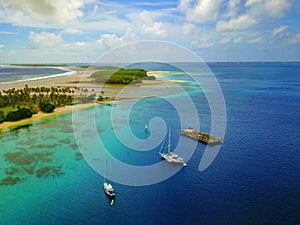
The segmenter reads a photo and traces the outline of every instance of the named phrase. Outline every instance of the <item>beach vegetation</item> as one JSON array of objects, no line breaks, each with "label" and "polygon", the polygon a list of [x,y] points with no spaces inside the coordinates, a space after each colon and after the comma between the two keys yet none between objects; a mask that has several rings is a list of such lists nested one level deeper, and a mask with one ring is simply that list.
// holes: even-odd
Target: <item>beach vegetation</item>
[{"label": "beach vegetation", "polygon": [[70,105],[74,99],[74,92],[76,91],[67,87],[30,87],[27,85],[22,89],[17,89],[13,88],[6,90],[0,91],[0,123],[6,121],[14,121],[23,119],[31,117],[31,115],[36,113],[40,110],[44,112],[53,112],[56,107],[61,107],[66,105]]},{"label": "beach vegetation", "polygon": [[29,118],[32,116],[32,113],[30,109],[26,108],[19,108],[19,109],[15,111],[11,111],[7,114],[6,119],[8,121],[17,121],[22,119]]},{"label": "beach vegetation", "polygon": [[77,103],[90,103],[94,102],[96,98],[96,94],[84,95],[80,94],[82,95],[77,96],[75,100]]},{"label": "beach vegetation", "polygon": [[103,96],[99,95],[97,99],[97,101],[103,101],[104,97],[103,99]]},{"label": "beach vegetation", "polygon": [[114,69],[95,71],[97,72],[92,73],[91,78],[93,78],[96,83],[117,84],[129,84],[135,82],[140,82],[144,79],[147,78],[147,73],[148,72],[143,69],[123,69],[125,68],[118,69],[114,68]]},{"label": "beach vegetation", "polygon": [[4,122],[6,119],[6,118],[3,111],[1,109],[0,112],[0,123]]},{"label": "beach vegetation", "polygon": [[54,105],[46,101],[42,101],[39,103],[39,107],[42,112],[50,113],[54,111],[55,107]]}]

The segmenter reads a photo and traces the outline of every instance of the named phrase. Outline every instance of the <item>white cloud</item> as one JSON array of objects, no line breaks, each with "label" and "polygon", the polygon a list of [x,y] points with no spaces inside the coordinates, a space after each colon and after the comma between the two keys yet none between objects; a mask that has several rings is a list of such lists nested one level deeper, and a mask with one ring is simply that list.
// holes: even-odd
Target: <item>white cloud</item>
[{"label": "white cloud", "polygon": [[264,38],[262,36],[260,37],[259,37],[252,39],[249,40],[248,43],[253,44],[263,43],[264,42]]},{"label": "white cloud", "polygon": [[81,47],[86,46],[86,42],[76,42],[75,44],[76,46]]},{"label": "white cloud", "polygon": [[163,23],[161,22],[155,22],[153,23],[148,25],[144,24],[143,26],[143,30],[146,35],[152,37],[156,37],[161,38],[166,37],[167,33],[165,29],[165,27]]},{"label": "white cloud", "polygon": [[269,1],[265,1],[265,4],[266,12],[269,12],[269,15],[272,17],[282,17],[291,6],[291,2],[288,0],[267,0]]},{"label": "white cloud", "polygon": [[243,40],[242,37],[237,37],[232,40],[233,43],[238,43],[242,41]]},{"label": "white cloud", "polygon": [[[131,19],[132,26],[131,26],[134,31],[141,36],[145,36],[147,38],[163,38],[167,36],[168,32],[166,23],[164,23],[158,20],[161,16],[162,16],[160,12],[143,10],[143,11],[139,13],[127,14],[127,18]],[[175,25],[173,24],[169,24],[173,27]]]},{"label": "white cloud", "polygon": [[245,6],[249,8],[251,14],[254,16],[263,18],[268,17],[280,18],[281,17],[290,9],[291,5],[291,1],[289,0],[247,0],[245,4]]},{"label": "white cloud", "polygon": [[190,35],[194,33],[195,33],[195,32],[197,29],[195,25],[190,23],[185,23],[182,28],[182,31],[184,35]]},{"label": "white cloud", "polygon": [[132,29],[133,28],[128,28],[123,36],[118,37],[116,34],[103,34],[101,35],[99,40],[96,41],[97,45],[104,49],[111,49],[119,46],[130,41],[132,41],[135,39],[136,35]]},{"label": "white cloud", "polygon": [[146,23],[150,23],[154,20],[153,19],[149,11],[145,10],[144,10],[140,13],[139,14],[139,18],[140,18],[142,22]]},{"label": "white cloud", "polygon": [[262,0],[247,0],[245,4],[247,6],[251,6],[262,2]]},{"label": "white cloud", "polygon": [[80,34],[83,32],[81,30],[72,28],[65,28],[62,32],[66,34]]},{"label": "white cloud", "polygon": [[0,34],[11,35],[16,35],[17,33],[16,32],[4,31],[0,31]]},{"label": "white cloud", "polygon": [[218,42],[221,44],[226,44],[231,42],[232,41],[232,37],[224,37]]},{"label": "white cloud", "polygon": [[5,45],[1,44],[0,45],[0,49],[5,47]]},{"label": "white cloud", "polygon": [[290,36],[288,40],[289,43],[292,44],[299,44],[300,42],[300,32],[296,33],[295,33]]},{"label": "white cloud", "polygon": [[[46,20],[44,21],[51,20],[60,23],[65,23],[74,20],[84,15],[81,9],[87,1],[85,0],[71,0],[65,1],[59,0],[45,1],[47,0],[40,1],[42,0],[25,0],[21,1],[15,0],[7,0],[2,3],[2,10],[4,10],[5,14],[13,17],[14,22],[19,23],[21,18],[26,18],[26,20],[35,20],[33,19]],[[24,25],[24,19],[23,22]]]},{"label": "white cloud", "polygon": [[186,17],[187,21],[191,22],[200,23],[208,21],[216,20],[218,15],[218,11],[222,0],[180,0],[179,5],[179,9]]},{"label": "white cloud", "polygon": [[115,34],[102,34],[99,40],[97,40],[98,45],[106,49],[108,49],[116,47],[122,44],[123,42],[123,38],[121,37],[119,37]]},{"label": "white cloud", "polygon": [[215,28],[219,31],[232,30],[244,30],[248,29],[264,20],[268,18],[279,18],[284,16],[291,6],[291,0],[246,0],[246,2],[239,0],[229,0],[227,7],[227,13],[224,15],[230,19],[226,20],[218,21]]},{"label": "white cloud", "polygon": [[38,33],[32,32],[30,32],[29,36],[30,40],[31,40],[40,47],[49,48],[55,47],[56,48],[63,43],[63,40],[60,35],[57,35],[53,33],[45,32]]},{"label": "white cloud", "polygon": [[275,36],[279,34],[280,33],[284,32],[288,27],[289,26],[281,26],[277,28],[274,28],[273,30],[273,34],[271,35]]},{"label": "white cloud", "polygon": [[136,34],[133,30],[133,29],[129,27],[130,28],[127,28],[125,35],[124,33],[123,39],[127,41],[132,41],[136,39]]},{"label": "white cloud", "polygon": [[195,49],[201,49],[208,48],[215,45],[219,43],[220,39],[220,36],[215,30],[211,29],[199,29],[192,38],[191,43],[192,48]]},{"label": "white cloud", "polygon": [[250,15],[242,15],[237,18],[233,18],[228,21],[221,21],[217,22],[216,26],[216,30],[218,31],[235,30],[245,30],[258,23],[257,22],[257,21],[249,16]]},{"label": "white cloud", "polygon": [[230,0],[228,3],[226,16],[229,17],[235,17],[237,16],[240,9],[241,0]]},{"label": "white cloud", "polygon": [[203,49],[208,48],[214,45],[215,44],[208,39],[201,39],[203,40],[195,41],[191,42],[191,45],[193,49]]}]

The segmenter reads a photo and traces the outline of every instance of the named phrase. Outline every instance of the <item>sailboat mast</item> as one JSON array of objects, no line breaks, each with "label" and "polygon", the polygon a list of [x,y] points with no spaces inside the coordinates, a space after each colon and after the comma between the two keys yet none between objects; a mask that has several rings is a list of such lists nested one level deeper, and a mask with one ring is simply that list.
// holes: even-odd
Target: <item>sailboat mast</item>
[{"label": "sailboat mast", "polygon": [[104,184],[106,182],[107,172],[108,163],[106,159],[105,175],[104,178]]},{"label": "sailboat mast", "polygon": [[168,147],[168,154],[170,151],[171,146],[170,141],[171,135],[170,130],[170,126],[169,128],[169,134]]}]

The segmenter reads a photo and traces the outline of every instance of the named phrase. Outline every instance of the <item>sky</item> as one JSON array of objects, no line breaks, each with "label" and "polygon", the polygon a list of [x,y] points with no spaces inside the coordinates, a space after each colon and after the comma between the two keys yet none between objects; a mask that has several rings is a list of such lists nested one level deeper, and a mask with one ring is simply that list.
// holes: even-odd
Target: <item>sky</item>
[{"label": "sky", "polygon": [[0,64],[11,63],[90,63],[110,50],[126,44],[147,40],[164,41],[189,49],[205,61],[223,62],[260,61],[281,61],[300,62],[300,0],[152,0],[144,0],[140,1],[126,0],[114,1],[96,0],[0,0]]}]

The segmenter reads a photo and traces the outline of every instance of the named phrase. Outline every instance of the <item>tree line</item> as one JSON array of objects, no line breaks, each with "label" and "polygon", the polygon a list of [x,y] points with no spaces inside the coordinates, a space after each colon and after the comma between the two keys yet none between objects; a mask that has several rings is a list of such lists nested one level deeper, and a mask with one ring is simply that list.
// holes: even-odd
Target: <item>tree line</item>
[{"label": "tree line", "polygon": [[147,72],[143,69],[126,69],[122,68],[120,69],[114,69],[95,71],[97,72],[92,73],[91,77],[95,79],[93,80],[97,83],[118,84],[127,84],[141,82],[141,80],[146,79],[155,79],[155,77],[153,76],[147,76]]},{"label": "tree line", "polygon": [[14,121],[30,117],[38,111],[40,110],[44,112],[54,112],[55,107],[59,107],[69,105],[73,102],[74,96],[74,90],[72,90],[68,87],[50,87],[29,87],[27,85],[22,89],[17,89],[13,88],[11,89],[0,91],[0,123],[6,121]]}]

